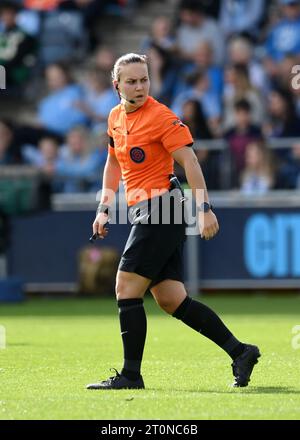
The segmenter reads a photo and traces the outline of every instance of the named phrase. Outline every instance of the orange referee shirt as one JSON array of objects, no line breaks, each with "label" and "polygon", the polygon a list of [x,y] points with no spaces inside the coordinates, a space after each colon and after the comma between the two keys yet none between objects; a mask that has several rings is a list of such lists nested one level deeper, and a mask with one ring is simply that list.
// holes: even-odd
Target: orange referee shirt
[{"label": "orange referee shirt", "polygon": [[109,154],[115,155],[120,165],[128,206],[131,206],[140,201],[148,199],[165,192],[170,188],[169,176],[174,170],[174,161],[171,155],[172,152],[184,146],[193,144],[193,139],[189,130],[169,108],[149,96],[144,104],[134,112],[126,113],[123,105],[120,104],[113,108],[108,118]]}]

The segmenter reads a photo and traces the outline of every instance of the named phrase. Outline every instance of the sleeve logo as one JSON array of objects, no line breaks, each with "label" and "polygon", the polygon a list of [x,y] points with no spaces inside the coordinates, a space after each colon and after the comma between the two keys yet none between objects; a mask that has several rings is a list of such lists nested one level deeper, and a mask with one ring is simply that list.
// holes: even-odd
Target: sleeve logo
[{"label": "sleeve logo", "polygon": [[185,127],[185,123],[184,125],[183,122],[179,119],[178,119],[174,121],[173,120],[172,125],[176,126],[177,125],[178,125],[182,127]]}]

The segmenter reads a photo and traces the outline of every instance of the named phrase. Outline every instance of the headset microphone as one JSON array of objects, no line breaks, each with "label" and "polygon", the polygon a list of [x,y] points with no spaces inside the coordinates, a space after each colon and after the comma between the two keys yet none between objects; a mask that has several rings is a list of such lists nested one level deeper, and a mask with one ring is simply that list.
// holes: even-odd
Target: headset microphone
[{"label": "headset microphone", "polygon": [[122,95],[120,93],[120,95],[122,98],[123,99],[132,104],[135,104],[137,102],[134,100],[129,100]]},{"label": "headset microphone", "polygon": [[129,100],[122,95],[119,90],[119,88],[120,87],[116,86],[116,89],[120,97],[126,101],[132,104],[134,104],[137,102],[134,100]]}]

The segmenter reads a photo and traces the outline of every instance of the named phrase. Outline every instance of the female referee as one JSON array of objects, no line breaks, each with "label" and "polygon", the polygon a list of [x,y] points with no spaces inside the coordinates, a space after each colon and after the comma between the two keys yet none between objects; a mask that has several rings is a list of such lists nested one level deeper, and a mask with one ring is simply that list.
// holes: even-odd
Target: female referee
[{"label": "female referee", "polygon": [[[106,224],[109,218],[109,209],[122,177],[125,188],[127,202],[132,219],[132,228],[119,264],[116,280],[116,292],[124,356],[123,368],[120,373],[115,369],[116,375],[102,382],[87,385],[87,389],[144,389],[144,383],[141,373],[141,366],[147,327],[146,317],[143,305],[143,296],[148,288],[162,309],[220,346],[233,359],[232,366],[234,378],[233,386],[240,387],[247,386],[254,366],[260,354],[258,347],[240,342],[228,329],[217,315],[205,305],[189,297],[184,287],[182,271],[183,261],[183,245],[185,238],[185,222],[178,223],[175,218],[176,205],[181,203],[182,199],[175,198],[171,209],[169,224],[162,224],[161,219],[155,225],[151,220],[153,215],[171,189],[170,176],[173,172],[174,160],[182,166],[186,175],[187,181],[196,197],[201,237],[209,240],[217,234],[219,228],[217,219],[211,208],[203,175],[200,166],[192,148],[193,142],[189,129],[164,105],[149,96],[150,86],[146,56],[130,53],[121,57],[116,61],[112,74],[113,84],[122,102],[112,109],[108,120],[109,152],[104,172],[101,201],[98,208],[93,226],[93,234],[103,239],[107,234]],[[198,193],[203,193],[202,200]]]}]

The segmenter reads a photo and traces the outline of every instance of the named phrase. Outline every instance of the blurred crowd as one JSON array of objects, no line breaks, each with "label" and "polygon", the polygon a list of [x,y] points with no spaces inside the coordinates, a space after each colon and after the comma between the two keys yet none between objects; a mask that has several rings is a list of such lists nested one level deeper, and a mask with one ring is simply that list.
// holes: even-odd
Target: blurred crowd
[{"label": "blurred crowd", "polygon": [[[300,70],[300,0],[183,0],[177,2],[173,17],[157,16],[153,22],[151,30],[140,43],[139,52],[148,54],[152,96],[169,106],[190,128],[195,140],[203,141],[226,140],[226,157],[223,150],[210,149],[208,141],[206,148],[197,149],[196,153],[210,189],[225,189],[220,176],[227,160],[231,163],[227,188],[238,188],[246,194],[262,194],[271,189],[300,189],[300,132]],[[73,192],[96,191],[99,187],[107,153],[106,129],[109,112],[120,100],[111,85],[110,73],[119,52],[101,43],[101,22],[110,13],[128,20],[134,9],[138,11],[140,0],[42,0],[0,1],[0,65],[5,66],[7,77],[6,99],[21,97],[34,77],[43,77],[45,86],[44,95],[37,100],[36,123],[28,124],[5,118],[0,118],[0,173],[2,165],[26,163],[38,168],[51,185],[53,192]],[[276,149],[269,147],[274,139],[282,140]],[[134,32],[134,19],[130,26]],[[177,168],[180,179],[184,178]]]}]

